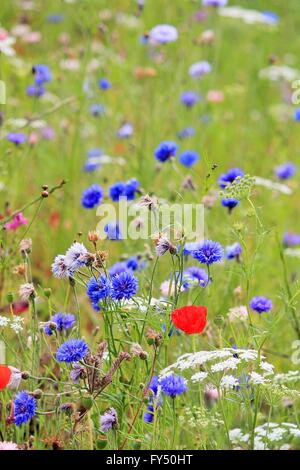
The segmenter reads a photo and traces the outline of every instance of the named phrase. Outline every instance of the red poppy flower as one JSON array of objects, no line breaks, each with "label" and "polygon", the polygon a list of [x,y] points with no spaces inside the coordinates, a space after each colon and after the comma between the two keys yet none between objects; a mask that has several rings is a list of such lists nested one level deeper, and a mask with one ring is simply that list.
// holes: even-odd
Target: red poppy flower
[{"label": "red poppy flower", "polygon": [[176,327],[181,330],[188,334],[201,333],[204,329],[206,325],[207,308],[204,306],[184,306],[184,307],[177,309],[172,312],[172,320]]},{"label": "red poppy flower", "polygon": [[11,378],[12,372],[10,368],[6,366],[2,365],[0,365],[0,390],[4,389],[9,383]]}]

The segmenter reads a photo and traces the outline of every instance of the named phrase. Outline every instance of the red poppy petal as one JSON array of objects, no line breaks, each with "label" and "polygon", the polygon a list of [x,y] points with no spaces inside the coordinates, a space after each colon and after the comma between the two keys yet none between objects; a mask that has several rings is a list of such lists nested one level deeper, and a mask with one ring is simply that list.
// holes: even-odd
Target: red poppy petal
[{"label": "red poppy petal", "polygon": [[176,327],[188,334],[201,333],[204,329],[206,325],[207,308],[204,306],[186,306],[181,308],[177,309],[172,312],[172,320]]},{"label": "red poppy petal", "polygon": [[4,389],[8,384],[9,384],[12,373],[12,372],[9,367],[2,365],[0,365],[0,390]]}]

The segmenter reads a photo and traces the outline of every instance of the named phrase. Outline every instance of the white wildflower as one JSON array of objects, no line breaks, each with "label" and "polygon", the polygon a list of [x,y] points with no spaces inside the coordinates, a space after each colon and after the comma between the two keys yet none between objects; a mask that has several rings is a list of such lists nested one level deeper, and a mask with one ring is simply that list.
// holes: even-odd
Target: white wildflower
[{"label": "white wildflower", "polygon": [[6,317],[4,316],[0,316],[0,327],[5,327],[9,324],[10,320]]},{"label": "white wildflower", "polygon": [[227,389],[231,389],[239,384],[238,380],[235,376],[231,375],[226,375],[222,377],[220,384],[221,388]]}]

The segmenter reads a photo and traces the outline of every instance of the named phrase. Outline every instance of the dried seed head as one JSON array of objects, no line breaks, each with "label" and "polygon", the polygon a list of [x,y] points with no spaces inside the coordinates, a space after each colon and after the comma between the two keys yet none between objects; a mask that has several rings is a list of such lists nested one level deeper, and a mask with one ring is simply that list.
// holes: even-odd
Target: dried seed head
[{"label": "dried seed head", "polygon": [[99,235],[97,231],[89,231],[88,233],[88,237],[89,241],[93,243],[94,244],[96,244],[99,240]]},{"label": "dried seed head", "polygon": [[32,249],[32,241],[29,237],[29,239],[22,239],[19,244],[20,251],[22,254],[25,253],[30,253]]},{"label": "dried seed head", "polygon": [[13,273],[21,276],[25,276],[24,275],[26,272],[26,265],[24,264],[20,264],[16,266],[13,269]]},{"label": "dried seed head", "polygon": [[22,284],[19,289],[19,294],[22,300],[27,301],[36,297],[36,293],[34,287],[32,283],[24,283],[26,284]]}]

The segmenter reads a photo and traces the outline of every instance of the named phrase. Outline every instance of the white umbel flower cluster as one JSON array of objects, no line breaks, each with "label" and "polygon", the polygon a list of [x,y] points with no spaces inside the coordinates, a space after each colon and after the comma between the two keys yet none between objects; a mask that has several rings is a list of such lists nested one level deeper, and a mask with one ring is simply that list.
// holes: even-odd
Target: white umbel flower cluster
[{"label": "white umbel flower cluster", "polygon": [[[296,424],[284,422],[280,424],[271,422],[256,427],[254,431],[254,450],[269,450],[273,448],[278,447],[282,444],[283,439],[284,440],[289,442],[295,438],[300,438],[300,430]],[[248,433],[244,433],[240,428],[237,428],[230,430],[229,435],[230,439],[233,444],[248,445],[250,444],[251,435]]]},{"label": "white umbel flower cluster", "polygon": [[163,377],[171,373],[175,370],[180,371],[191,370],[196,369],[201,367],[201,371],[195,372],[191,377],[191,382],[202,382],[207,379],[213,380],[220,388],[231,389],[238,385],[238,378],[241,373],[248,376],[250,384],[255,385],[263,384],[269,381],[267,377],[274,374],[273,370],[274,366],[266,361],[264,356],[260,354],[255,350],[250,350],[230,348],[226,348],[213,351],[202,351],[189,354],[185,354],[179,357],[176,362],[163,370],[160,375]]}]

